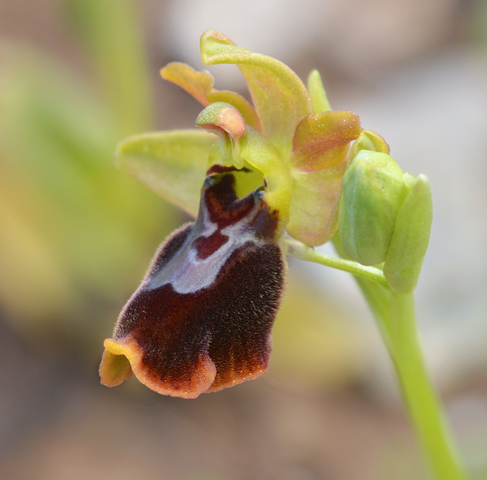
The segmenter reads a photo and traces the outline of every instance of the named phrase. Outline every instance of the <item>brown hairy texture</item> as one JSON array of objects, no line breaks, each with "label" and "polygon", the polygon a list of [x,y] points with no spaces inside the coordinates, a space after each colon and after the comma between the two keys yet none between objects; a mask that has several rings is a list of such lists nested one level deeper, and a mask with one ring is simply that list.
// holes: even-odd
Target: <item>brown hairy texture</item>
[{"label": "brown hairy texture", "polygon": [[[215,379],[208,391],[215,391],[255,377],[266,371],[270,352],[270,333],[279,303],[284,280],[284,260],[279,247],[270,243],[259,246],[249,243],[234,252],[218,276],[217,281],[210,287],[191,294],[179,294],[168,284],[153,290],[140,290],[124,311],[122,324],[131,324],[130,333],[143,351],[143,365],[155,382],[162,384],[177,395],[179,390],[191,391],[193,383],[198,376],[198,360],[208,354],[218,370]],[[120,336],[117,331],[116,340]]]},{"label": "brown hairy texture", "polygon": [[[190,233],[194,223],[190,223],[185,225],[184,225],[172,233],[159,248],[153,258],[145,277],[150,277],[164,268],[166,264],[170,261],[182,246]],[[132,323],[130,317],[125,318],[123,314],[127,306],[131,302],[133,297],[137,294],[138,290],[137,290],[128,301],[118,319],[115,327],[114,338],[120,338],[128,334],[132,328]]]},{"label": "brown hairy texture", "polygon": [[[114,340],[122,349],[121,353],[106,353],[100,372],[109,380],[105,383],[111,386],[117,384],[116,375],[111,376],[110,365],[117,365],[112,356],[122,354],[129,358],[133,371],[142,382],[159,393],[195,399],[200,393],[219,390],[259,376],[267,370],[271,346],[270,335],[283,290],[286,265],[280,247],[273,242],[278,224],[277,212],[270,212],[261,192],[257,191],[241,199],[237,198],[234,191],[234,177],[229,173],[208,178],[203,189],[201,213],[195,223],[183,226],[168,238],[157,252],[141,285],[128,302],[122,311],[115,329]],[[195,288],[175,289],[179,278],[191,279],[194,262],[207,262],[200,265]],[[179,277],[176,269],[182,264],[179,259],[184,259],[185,277]],[[219,251],[230,239],[229,235],[238,235],[226,250]],[[126,370],[117,376],[123,379],[128,378]],[[223,228],[238,226],[227,231],[228,235],[222,233]],[[196,257],[189,256],[190,252],[195,252]],[[170,274],[164,277],[168,267]]]},{"label": "brown hairy texture", "polygon": [[252,222],[252,226],[256,233],[257,238],[265,240],[271,240],[275,237],[279,221],[279,216],[277,211],[271,211],[268,205],[264,205],[254,218]]}]

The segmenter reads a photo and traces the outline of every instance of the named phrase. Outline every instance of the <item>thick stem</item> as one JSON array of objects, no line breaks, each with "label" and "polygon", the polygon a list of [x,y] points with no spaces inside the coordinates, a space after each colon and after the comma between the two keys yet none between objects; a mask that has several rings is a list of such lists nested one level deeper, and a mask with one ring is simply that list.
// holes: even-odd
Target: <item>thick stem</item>
[{"label": "thick stem", "polygon": [[416,326],[413,295],[402,295],[391,292],[390,301],[390,351],[397,373],[405,403],[411,420],[435,478],[439,480],[466,480],[467,476],[463,468],[439,399],[427,373]]},{"label": "thick stem", "polygon": [[[436,480],[469,480],[460,460],[457,447],[454,441],[440,400],[427,372],[417,330],[413,294],[402,295],[394,292],[388,285],[380,268],[366,267],[349,260],[323,255],[295,240],[287,238],[281,242],[287,254],[302,259],[350,272],[354,275],[376,319],[380,331],[394,365],[401,389],[402,396],[411,421],[427,461]],[[338,252],[340,245],[335,242]]]}]

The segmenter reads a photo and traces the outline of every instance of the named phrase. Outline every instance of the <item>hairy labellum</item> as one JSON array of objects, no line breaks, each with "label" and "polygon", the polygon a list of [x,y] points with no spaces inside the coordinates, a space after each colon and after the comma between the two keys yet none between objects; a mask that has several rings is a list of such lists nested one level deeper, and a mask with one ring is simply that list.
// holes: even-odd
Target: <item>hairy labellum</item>
[{"label": "hairy labellum", "polygon": [[142,383],[159,393],[193,399],[203,392],[216,391],[257,377],[266,371],[271,348],[270,339],[271,329],[279,304],[284,282],[285,262],[280,248],[275,242],[278,220],[277,212],[270,212],[261,189],[239,200],[234,193],[234,178],[231,173],[208,176],[203,191],[197,222],[182,227],[171,235],[159,248],[145,277],[122,311],[116,325],[113,338],[105,341],[105,350],[100,368],[101,382],[108,386],[118,385],[134,373]]}]

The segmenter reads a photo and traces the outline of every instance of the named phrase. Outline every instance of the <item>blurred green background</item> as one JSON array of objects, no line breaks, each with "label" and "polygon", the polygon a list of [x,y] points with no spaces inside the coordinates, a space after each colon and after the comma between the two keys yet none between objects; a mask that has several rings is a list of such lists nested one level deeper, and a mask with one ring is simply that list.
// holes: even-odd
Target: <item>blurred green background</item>
[{"label": "blurred green background", "polygon": [[[485,1],[433,0],[360,2],[356,0],[238,2],[183,0],[0,0],[0,479],[76,479],[259,480],[381,480],[426,479],[424,467],[398,397],[389,362],[381,345],[371,318],[351,279],[344,274],[292,261],[284,305],[276,323],[270,373],[255,381],[192,401],[161,397],[131,379],[116,390],[100,386],[97,371],[104,338],[109,337],[120,309],[139,282],[159,242],[187,218],[116,168],[112,156],[118,141],[131,134],[158,129],[191,127],[201,107],[184,93],[159,79],[158,70],[170,60],[187,61],[200,70],[198,35],[208,28],[220,29],[241,46],[284,60],[304,79],[312,67],[321,70],[333,107],[357,111],[365,127],[383,133],[402,169],[430,176],[435,203],[433,234],[418,292],[418,315],[431,371],[442,393],[475,480],[487,479],[487,266],[485,250],[487,239],[486,139],[487,117],[487,9]],[[245,94],[244,85],[228,68],[212,68],[217,88],[236,88]]]}]

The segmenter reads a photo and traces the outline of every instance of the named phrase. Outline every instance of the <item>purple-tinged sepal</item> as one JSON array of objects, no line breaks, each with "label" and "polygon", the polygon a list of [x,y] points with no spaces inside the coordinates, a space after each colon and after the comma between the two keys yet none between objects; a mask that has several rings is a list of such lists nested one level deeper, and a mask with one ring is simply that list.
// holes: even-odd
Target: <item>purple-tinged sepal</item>
[{"label": "purple-tinged sepal", "polygon": [[278,214],[266,205],[263,189],[259,189],[242,198],[236,197],[232,173],[209,175],[203,188],[200,209],[196,222],[184,226],[171,235],[158,250],[145,277],[122,311],[116,325],[113,338],[105,341],[105,350],[100,368],[101,382],[108,386],[118,385],[134,373],[141,382],[158,393],[193,399],[202,393],[220,390],[259,376],[267,370],[271,346],[270,334],[282,294],[286,265],[282,252],[276,241],[279,221]]}]

